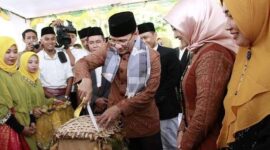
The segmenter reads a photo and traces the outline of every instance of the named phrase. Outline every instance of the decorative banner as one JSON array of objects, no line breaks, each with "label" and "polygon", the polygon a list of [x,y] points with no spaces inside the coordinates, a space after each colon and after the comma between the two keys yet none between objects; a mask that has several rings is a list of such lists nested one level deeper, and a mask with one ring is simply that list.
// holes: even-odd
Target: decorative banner
[{"label": "decorative banner", "polygon": [[36,18],[38,19],[31,20],[30,25],[32,27],[36,27],[37,24],[41,24],[44,23],[44,18]]},{"label": "decorative banner", "polygon": [[10,15],[9,11],[8,11],[4,9],[0,8],[0,18],[2,18],[7,21],[11,20],[10,19]]}]

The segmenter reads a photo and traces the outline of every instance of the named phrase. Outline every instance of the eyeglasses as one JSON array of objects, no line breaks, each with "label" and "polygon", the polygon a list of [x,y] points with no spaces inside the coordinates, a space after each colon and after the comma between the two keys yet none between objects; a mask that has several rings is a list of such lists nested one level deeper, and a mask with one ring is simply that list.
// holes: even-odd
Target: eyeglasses
[{"label": "eyeglasses", "polygon": [[132,38],[134,34],[133,34],[127,39],[121,39],[117,40],[110,37],[108,38],[108,42],[113,46],[115,46],[117,44],[124,46],[125,46],[129,43]]}]

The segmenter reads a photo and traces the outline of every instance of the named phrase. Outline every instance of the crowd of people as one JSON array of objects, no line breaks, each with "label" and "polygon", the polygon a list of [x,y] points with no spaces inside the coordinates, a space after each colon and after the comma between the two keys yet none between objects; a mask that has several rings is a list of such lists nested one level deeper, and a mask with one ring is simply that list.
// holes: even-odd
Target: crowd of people
[{"label": "crowd of people", "polygon": [[[16,43],[11,37],[0,35],[0,149],[7,150],[48,150],[55,144],[54,133],[60,126],[72,118],[74,110],[82,103],[91,106],[99,125],[105,128],[116,121],[121,120],[123,136],[125,140],[125,148],[129,150],[266,150],[270,148],[270,89],[269,70],[270,58],[270,4],[270,0],[219,0],[181,0],[165,15],[164,19],[171,27],[175,38],[179,39],[179,47],[175,48],[164,47],[159,42],[158,33],[155,27],[155,23],[147,21],[141,24],[137,24],[134,15],[130,10],[114,14],[108,19],[109,37],[105,37],[100,27],[86,27],[78,31],[74,28],[67,30],[69,42],[62,47],[57,47],[59,38],[54,28],[63,24],[62,20],[56,20],[47,27],[42,28],[40,41],[36,30],[26,29],[22,34],[22,38],[25,44],[25,50],[19,52]],[[87,115],[87,111],[82,111],[80,115]],[[79,37],[81,45],[76,41]]]}]

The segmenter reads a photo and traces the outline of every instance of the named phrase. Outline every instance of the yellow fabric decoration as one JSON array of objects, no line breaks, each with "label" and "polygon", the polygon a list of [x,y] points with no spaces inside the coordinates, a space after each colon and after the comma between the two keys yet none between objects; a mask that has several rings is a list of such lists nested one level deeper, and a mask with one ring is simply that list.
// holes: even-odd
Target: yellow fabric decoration
[{"label": "yellow fabric decoration", "polygon": [[7,21],[11,20],[10,19],[10,17],[9,12],[0,8],[0,17]]}]

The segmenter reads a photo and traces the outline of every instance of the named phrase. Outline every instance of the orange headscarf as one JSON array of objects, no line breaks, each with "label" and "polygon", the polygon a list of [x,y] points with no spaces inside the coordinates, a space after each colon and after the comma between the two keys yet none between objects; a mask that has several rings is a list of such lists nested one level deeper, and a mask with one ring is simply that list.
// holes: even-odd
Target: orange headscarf
[{"label": "orange headscarf", "polygon": [[[252,56],[248,63],[248,67],[242,81],[239,80],[244,66],[247,61],[246,56],[248,48],[246,47],[240,47],[239,51],[237,55],[232,75],[228,87],[228,92],[224,100],[225,116],[223,120],[223,124],[218,141],[217,140],[218,147],[226,147],[230,143],[235,141],[234,134],[237,132],[252,126],[256,124],[270,114],[270,77],[269,79],[270,72],[269,68],[270,64],[270,0],[224,0],[224,5],[227,7],[240,31],[243,35],[251,41],[251,48]],[[234,95],[237,89],[238,95]],[[238,89],[239,84],[241,84],[240,88]]]},{"label": "orange headscarf", "polygon": [[16,72],[17,66],[15,62],[14,65],[7,65],[4,61],[4,57],[6,53],[11,46],[16,45],[16,44],[15,40],[9,37],[5,36],[0,36],[0,68],[5,71],[11,73],[12,73]]}]

